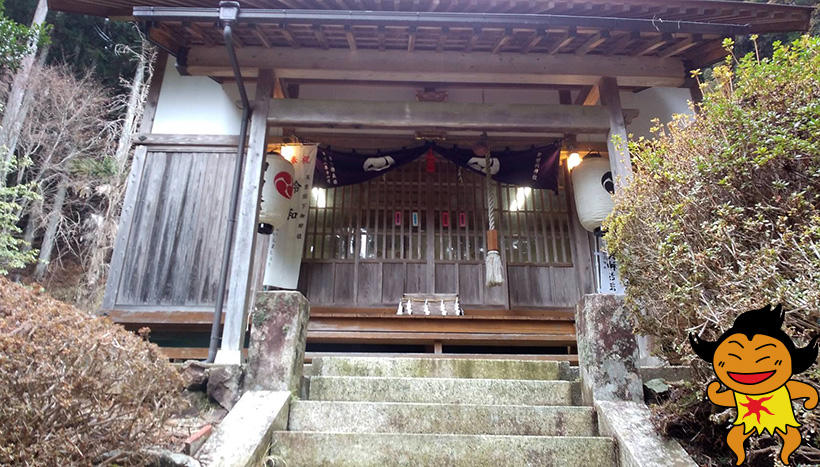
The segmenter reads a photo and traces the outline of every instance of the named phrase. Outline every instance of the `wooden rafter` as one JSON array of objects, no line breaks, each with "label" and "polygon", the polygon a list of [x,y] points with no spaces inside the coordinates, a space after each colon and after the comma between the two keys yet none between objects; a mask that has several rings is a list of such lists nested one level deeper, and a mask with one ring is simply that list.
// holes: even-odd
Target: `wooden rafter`
[{"label": "wooden rafter", "polygon": [[574,28],[570,28],[567,32],[563,33],[551,46],[548,53],[551,55],[557,54],[559,52],[574,40],[576,36],[576,31]]},{"label": "wooden rafter", "polygon": [[[751,23],[755,33],[803,30],[808,29],[812,8],[785,5],[746,3],[741,9],[736,2],[709,0],[645,0],[614,3],[610,0],[582,0],[564,1],[536,0],[525,2],[518,0],[497,0],[493,2],[470,0],[435,0],[387,1],[380,4],[358,0],[322,0],[326,3],[309,0],[250,0],[243,2],[243,7],[271,8],[312,9],[317,7],[350,10],[382,9],[389,10],[471,12],[485,13],[491,11],[531,14],[567,14],[632,18],[659,18],[665,21],[682,21],[727,22],[737,24]],[[49,0],[50,9],[55,10],[103,16],[129,16],[133,6],[146,4],[145,0]],[[152,5],[167,6],[214,7],[214,2],[210,0],[151,0]]]},{"label": "wooden rafter", "polygon": [[271,43],[266,33],[262,31],[262,27],[258,25],[254,25],[253,30],[254,34],[260,41],[264,47],[268,48],[272,47]]},{"label": "wooden rafter", "polygon": [[696,46],[702,41],[702,36],[698,35],[693,35],[680,40],[677,43],[673,44],[666,48],[661,50],[657,55],[663,58],[667,58],[679,55]]},{"label": "wooden rafter", "polygon": [[352,27],[350,25],[346,25],[345,28],[345,35],[349,48],[354,51],[357,50],[357,45],[356,41],[355,36],[352,31]]},{"label": "wooden rafter", "polygon": [[295,48],[299,48],[300,44],[298,43],[290,32],[285,25],[280,25],[277,31],[285,40],[291,47]]},{"label": "wooden rafter", "polygon": [[659,37],[650,39],[644,46],[639,49],[635,55],[640,56],[650,55],[651,54],[660,48],[669,43],[673,40],[671,34],[663,34]]},{"label": "wooden rafter", "polygon": [[588,38],[575,52],[578,55],[583,55],[588,53],[594,50],[599,46],[604,43],[609,39],[610,35],[608,31],[603,30]]},{"label": "wooden rafter", "polygon": [[521,53],[525,54],[530,52],[534,48],[539,45],[546,35],[546,31],[535,31],[531,38],[523,48],[522,47]]},{"label": "wooden rafter", "polygon": [[321,25],[318,24],[313,26],[313,30],[315,37],[321,48],[326,50],[329,49],[327,38],[323,30]]},{"label": "wooden rafter", "polygon": [[504,34],[497,42],[493,48],[492,53],[495,54],[499,53],[513,38],[513,32],[511,28],[507,28]]}]

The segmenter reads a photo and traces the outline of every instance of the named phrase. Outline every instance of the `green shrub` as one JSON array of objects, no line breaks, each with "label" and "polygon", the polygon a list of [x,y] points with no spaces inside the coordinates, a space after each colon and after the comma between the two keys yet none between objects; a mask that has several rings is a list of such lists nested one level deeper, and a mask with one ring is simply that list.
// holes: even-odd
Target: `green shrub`
[{"label": "green shrub", "polygon": [[672,359],[692,355],[685,336],[692,330],[714,339],[715,333],[728,327],[740,312],[779,302],[788,310],[787,324],[802,334],[817,333],[820,311],[820,39],[806,36],[788,45],[776,44],[773,57],[761,60],[753,53],[737,61],[732,57],[714,70],[714,80],[704,87],[704,99],[695,118],[678,116],[668,127],[658,128],[658,138],[630,143],[635,171],[634,182],[616,196],[616,208],[606,224],[608,247],[620,264],[622,274],[628,283],[627,302],[637,319],[637,331],[658,337],[661,353]]},{"label": "green shrub", "polygon": [[158,348],[105,319],[95,317],[44,295],[40,295],[0,277],[0,416],[0,465],[88,465],[107,462],[118,464],[138,462],[140,449],[164,442],[163,422],[183,405],[181,395],[182,382],[178,373],[159,352]]}]

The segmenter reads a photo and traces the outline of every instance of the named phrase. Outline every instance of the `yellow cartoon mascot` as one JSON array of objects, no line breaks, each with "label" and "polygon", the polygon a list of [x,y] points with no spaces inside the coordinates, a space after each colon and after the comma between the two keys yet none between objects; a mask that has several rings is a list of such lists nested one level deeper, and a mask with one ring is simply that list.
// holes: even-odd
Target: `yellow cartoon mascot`
[{"label": "yellow cartoon mascot", "polygon": [[[708,400],[717,405],[737,408],[737,418],[727,436],[727,444],[737,456],[737,465],[741,465],[746,458],[744,443],[753,433],[759,435],[766,431],[773,435],[777,434],[784,442],[779,456],[784,465],[789,465],[789,456],[800,446],[802,439],[798,429],[801,425],[796,421],[791,402],[796,399],[804,399],[804,409],[812,410],[818,405],[818,391],[810,385],[791,379],[793,375],[806,371],[816,360],[818,353],[817,336],[805,348],[797,348],[791,339],[781,328],[785,316],[780,304],[772,310],[771,306],[743,313],[737,317],[732,327],[725,332],[714,342],[706,341],[691,333],[689,337],[692,348],[699,357],[712,364],[718,380],[710,383],[707,389]],[[721,391],[721,384],[729,388]]]}]

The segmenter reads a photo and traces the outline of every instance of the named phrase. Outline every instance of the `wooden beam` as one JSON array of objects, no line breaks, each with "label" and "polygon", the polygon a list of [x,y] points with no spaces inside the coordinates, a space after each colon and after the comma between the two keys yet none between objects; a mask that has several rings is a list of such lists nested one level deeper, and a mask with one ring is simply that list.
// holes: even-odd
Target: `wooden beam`
[{"label": "wooden beam", "polygon": [[215,146],[236,147],[238,146],[239,139],[238,135],[210,135],[188,134],[161,134],[141,133],[135,136],[134,143],[147,146],[173,146],[177,145],[190,146],[207,146],[211,147]]},{"label": "wooden beam", "polygon": [[632,178],[632,169],[630,156],[627,144],[628,140],[619,91],[617,79],[612,77],[602,77],[598,85],[600,92],[602,105],[609,117],[610,129],[607,142],[609,158],[616,186],[616,191],[630,182]]},{"label": "wooden beam", "polygon": [[593,35],[583,44],[575,51],[576,55],[584,55],[592,51],[608,40],[610,36],[608,31],[602,31],[598,33]]},{"label": "wooden beam", "polygon": [[551,55],[557,54],[562,49],[574,40],[576,36],[575,28],[570,28],[570,30],[558,38],[549,49],[548,53]]},{"label": "wooden beam", "polygon": [[209,47],[218,45],[213,39],[212,39],[208,33],[204,30],[196,23],[192,23],[187,25],[185,29],[189,31],[192,34],[198,37],[203,41],[205,45]]},{"label": "wooden beam", "polygon": [[300,48],[300,44],[296,40],[288,29],[286,25],[279,25],[278,31],[288,43],[292,48]]},{"label": "wooden beam", "polygon": [[[441,31],[439,35],[437,44],[436,49],[437,52],[444,52],[446,44],[449,38],[449,28],[445,26],[441,28]],[[383,44],[383,38],[381,38],[381,44]]]},{"label": "wooden beam", "polygon": [[480,38],[482,31],[480,27],[475,27],[469,39],[466,47],[464,52],[471,52],[477,42]]},{"label": "wooden beam", "polygon": [[[508,54],[421,51],[391,51],[387,54],[374,50],[360,49],[354,52],[344,49],[305,49],[246,47],[237,51],[239,63],[243,66],[243,76],[254,77],[258,67],[275,67],[281,78],[292,79],[325,79],[367,81],[394,81],[420,83],[500,83],[523,84],[594,85],[602,75],[616,77],[621,86],[628,87],[681,86],[685,75],[682,61],[676,58],[581,56],[570,54],[558,56],[539,56],[536,61],[528,55]],[[189,50],[187,70],[190,74],[229,78],[232,74],[227,55],[222,47],[214,48],[197,47]]]},{"label": "wooden beam", "polygon": [[[270,102],[269,123],[274,126],[287,127],[368,128],[432,128],[458,130],[539,132],[553,131],[563,133],[605,133],[611,128],[608,112],[601,107],[564,106],[558,105],[449,103],[431,102],[395,102],[328,100],[287,99]],[[624,121],[623,111],[620,116],[620,121]]]},{"label": "wooden beam", "polygon": [[345,28],[345,34],[348,45],[351,51],[356,51],[357,49],[357,44],[355,38],[355,36],[352,31],[352,27],[350,25],[346,25]]},{"label": "wooden beam", "polygon": [[317,24],[312,27],[314,35],[321,48],[326,50],[330,48],[325,34],[320,24]]},{"label": "wooden beam", "polygon": [[408,30],[408,43],[407,52],[411,53],[414,52],[416,39],[416,28],[411,26]]},{"label": "wooden beam", "polygon": [[536,32],[527,44],[522,48],[521,53],[525,54],[530,52],[533,48],[540,44],[546,35],[546,31],[542,30]]},{"label": "wooden beam", "polygon": [[725,59],[729,53],[724,49],[720,40],[713,40],[705,43],[691,49],[685,54],[691,63],[691,67],[688,69],[703,68]]},{"label": "wooden beam", "polygon": [[507,28],[503,37],[497,42],[492,51],[493,54],[497,54],[511,41],[513,37],[513,33],[512,28]]},{"label": "wooden beam", "polygon": [[628,32],[624,34],[611,45],[606,55],[610,56],[612,55],[624,53],[629,47],[633,42],[640,40],[640,32]]},{"label": "wooden beam", "polygon": [[285,98],[286,91],[283,85],[283,80],[279,78],[274,79],[273,98],[278,99]]},{"label": "wooden beam", "polygon": [[240,201],[236,223],[236,231],[230,270],[224,329],[222,337],[222,344],[215,360],[220,363],[233,364],[241,364],[241,349],[243,348],[248,316],[255,290],[252,283],[253,271],[253,262],[257,237],[259,205],[266,148],[267,126],[267,117],[272,97],[275,78],[272,69],[263,69],[258,72],[259,77],[248,134],[249,138],[240,194]]},{"label": "wooden beam", "polygon": [[682,54],[682,53],[699,44],[702,40],[702,35],[693,35],[678,42],[660,51],[658,55],[662,58],[667,58]]},{"label": "wooden beam", "polygon": [[673,40],[671,34],[662,34],[660,38],[655,39],[651,40],[642,48],[637,52],[636,56],[642,56],[649,55]]},{"label": "wooden beam", "polygon": [[265,32],[260,29],[262,28],[258,25],[254,25],[252,30],[253,30],[255,36],[259,39],[263,46],[267,48],[271,48],[272,46]]},{"label": "wooden beam", "polygon": [[581,92],[577,97],[575,104],[577,105],[590,106],[598,105],[600,98],[600,89],[597,83],[596,85],[590,86],[583,88]]},{"label": "wooden beam", "polygon": [[386,33],[386,29],[384,26],[380,26],[377,28],[378,46],[379,51],[383,52],[384,51],[386,47],[385,42]]}]

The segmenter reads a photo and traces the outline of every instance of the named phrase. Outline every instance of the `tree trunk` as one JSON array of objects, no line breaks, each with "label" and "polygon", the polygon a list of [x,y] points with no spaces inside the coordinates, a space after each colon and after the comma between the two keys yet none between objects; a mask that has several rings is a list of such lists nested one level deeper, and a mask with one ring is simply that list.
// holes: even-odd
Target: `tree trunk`
[{"label": "tree trunk", "polygon": [[48,215],[48,223],[41,247],[37,265],[34,274],[35,279],[39,281],[45,277],[51,257],[56,238],[57,229],[62,218],[62,212],[63,206],[66,196],[68,181],[64,178],[60,180],[57,191],[53,202],[51,211]]},{"label": "tree trunk", "polygon": [[[6,150],[8,155],[14,155],[22,132],[22,126],[28,116],[31,105],[35,95],[35,89],[31,86],[25,89],[22,105],[17,118],[14,122],[6,144]],[[37,58],[36,69],[42,69],[48,56],[48,45],[40,51]],[[22,168],[18,166],[18,177],[17,184],[22,183],[21,178],[25,172]]]},{"label": "tree trunk", "polygon": [[[32,41],[29,45],[29,52],[22,60],[18,71],[14,78],[0,125],[0,166],[0,187],[5,185],[8,163],[11,159],[13,153],[4,148],[10,148],[10,141],[16,141],[22,128],[22,117],[25,113],[24,100],[29,83],[37,51],[37,43]],[[48,10],[47,0],[39,0],[32,22],[32,26],[41,26],[45,21]]]},{"label": "tree trunk", "polygon": [[145,40],[144,38],[135,75],[132,81],[126,115],[123,124],[122,132],[119,138],[117,149],[115,155],[118,166],[118,175],[122,174],[125,168],[130,152],[134,128],[143,103],[141,97],[143,94],[142,90],[145,79],[145,71],[147,64],[148,57],[145,49]]}]

